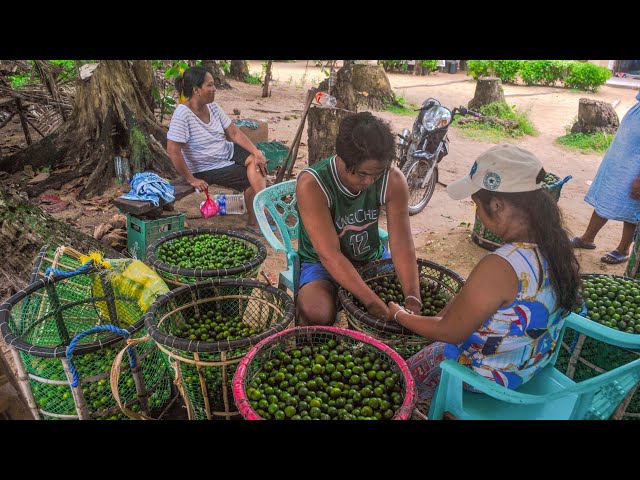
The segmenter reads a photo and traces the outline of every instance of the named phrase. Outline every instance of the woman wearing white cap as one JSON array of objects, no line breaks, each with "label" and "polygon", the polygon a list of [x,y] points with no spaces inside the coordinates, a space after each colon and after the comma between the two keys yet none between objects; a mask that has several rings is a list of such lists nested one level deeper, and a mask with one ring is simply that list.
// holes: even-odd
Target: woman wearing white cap
[{"label": "woman wearing white cap", "polygon": [[486,256],[476,265],[462,289],[436,317],[428,317],[412,314],[393,302],[388,305],[398,323],[420,335],[435,341],[407,361],[416,380],[420,400],[430,399],[440,379],[440,361],[454,359],[481,375],[513,390],[531,379],[552,357],[564,317],[576,303],[580,286],[579,266],[563,224],[560,210],[551,196],[542,189],[545,172],[540,162],[531,152],[512,145],[500,145],[490,149],[478,157],[469,174],[448,186],[447,191],[451,198],[459,200],[470,196],[477,206],[477,214],[485,226],[505,240],[505,245]]}]

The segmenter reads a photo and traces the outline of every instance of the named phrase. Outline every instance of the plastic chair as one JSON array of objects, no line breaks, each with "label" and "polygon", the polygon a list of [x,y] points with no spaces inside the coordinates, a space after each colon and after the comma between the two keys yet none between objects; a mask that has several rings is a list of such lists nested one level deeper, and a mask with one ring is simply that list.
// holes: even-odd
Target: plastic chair
[{"label": "plastic chair", "polygon": [[[292,291],[295,299],[297,295],[300,275],[300,262],[298,254],[291,241],[297,239],[299,222],[295,193],[296,185],[296,180],[290,180],[266,188],[255,195],[253,206],[262,234],[274,250],[284,252],[287,260],[287,269],[279,274],[278,288]],[[265,212],[265,208],[275,221],[281,241],[271,229]],[[379,229],[380,238],[386,248],[388,244],[388,234],[383,229]]]},{"label": "plastic chair", "polygon": [[[592,378],[578,382],[572,380],[555,368],[556,362],[564,333],[567,327],[602,342],[624,348],[637,348],[637,340],[633,339],[634,335],[616,331],[573,313],[565,319],[553,359],[536,376],[516,390],[509,389],[479,375],[471,369],[452,360],[443,361],[441,380],[430,407],[428,419],[442,419],[444,412],[449,412],[459,419],[518,420],[608,419],[627,394],[640,382],[640,359],[634,361]],[[463,389],[463,382],[482,392],[478,393]]]}]

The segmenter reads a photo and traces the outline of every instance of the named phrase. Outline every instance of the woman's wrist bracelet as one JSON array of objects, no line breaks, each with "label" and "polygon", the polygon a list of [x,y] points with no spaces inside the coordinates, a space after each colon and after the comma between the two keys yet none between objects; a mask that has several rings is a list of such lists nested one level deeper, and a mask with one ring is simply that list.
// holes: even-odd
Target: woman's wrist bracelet
[{"label": "woman's wrist bracelet", "polygon": [[399,323],[397,319],[397,315],[401,312],[408,313],[404,308],[400,307],[400,309],[394,314],[393,319],[396,323]]}]

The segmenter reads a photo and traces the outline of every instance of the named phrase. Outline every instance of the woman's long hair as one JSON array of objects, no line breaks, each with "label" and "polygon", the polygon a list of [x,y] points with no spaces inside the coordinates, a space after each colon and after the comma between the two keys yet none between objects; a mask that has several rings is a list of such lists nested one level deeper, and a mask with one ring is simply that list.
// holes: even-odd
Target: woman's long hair
[{"label": "woman's long hair", "polygon": [[[555,293],[558,307],[564,309],[568,312],[574,308],[578,300],[581,281],[579,274],[579,265],[565,227],[562,214],[556,202],[548,192],[541,190],[516,193],[494,192],[482,189],[473,195],[482,205],[488,217],[493,217],[489,207],[489,203],[492,197],[501,198],[511,204],[523,214],[531,236],[539,248],[548,263],[550,282]],[[543,181],[546,172],[542,169],[537,178],[537,183]]]},{"label": "woman's long hair", "polygon": [[186,98],[190,98],[193,94],[193,89],[195,86],[202,87],[205,80],[206,75],[208,72],[205,67],[199,65],[197,66],[191,67],[185,70],[183,74],[177,77],[174,82],[174,85],[179,94],[183,94]]}]

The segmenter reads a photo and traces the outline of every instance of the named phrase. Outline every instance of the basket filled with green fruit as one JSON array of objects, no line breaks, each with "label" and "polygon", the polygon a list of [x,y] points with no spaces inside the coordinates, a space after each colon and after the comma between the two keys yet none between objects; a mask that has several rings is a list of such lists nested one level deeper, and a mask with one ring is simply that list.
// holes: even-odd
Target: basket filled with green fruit
[{"label": "basket filled with green fruit", "polygon": [[[640,354],[640,280],[626,278],[621,276],[591,273],[592,274],[580,274],[583,282],[581,292],[582,302],[573,311],[606,327],[619,331],[612,334],[625,339],[630,348],[621,348],[578,334],[570,329],[566,332],[556,366],[559,369],[564,369],[568,377],[579,381],[590,378],[623,365],[637,359]],[[640,394],[636,394],[622,403],[623,407],[617,413],[617,418],[640,419]]]},{"label": "basket filled with green fruit", "polygon": [[[143,314],[146,310],[135,292],[126,289],[110,269],[102,269],[93,265],[93,260],[82,265],[74,256],[68,256],[69,249],[63,254],[55,253],[45,245],[38,257],[30,285],[13,296],[0,306],[0,334],[10,349],[28,405],[34,419],[60,419],[101,420],[126,419],[115,399],[110,388],[110,371],[119,351],[127,344],[125,338],[139,338],[144,336]],[[131,411],[143,413],[151,418],[158,417],[170,399],[172,379],[165,358],[152,341],[134,348],[135,362],[134,368],[125,361],[117,388],[121,400]],[[46,265],[51,265],[43,272],[39,272]],[[97,331],[102,327],[111,329]]]},{"label": "basket filled with green fruit", "polygon": [[[403,358],[408,358],[432,342],[393,322],[387,322],[381,319],[369,315],[362,304],[346,289],[340,288],[338,295],[339,300],[347,315],[347,320],[350,328],[367,334],[383,342],[401,354]],[[421,315],[436,315],[461,288],[464,284],[464,279],[455,272],[443,266],[428,260],[417,258],[422,304]],[[385,303],[393,301],[399,304],[404,304],[404,296],[391,259],[382,259],[370,263],[357,270],[365,282]]]},{"label": "basket filled with green fruit", "polygon": [[171,288],[213,278],[255,278],[259,268],[266,257],[266,247],[256,239],[238,232],[224,229],[191,229],[170,234],[159,239],[147,248],[147,261]]},{"label": "basket filled with green fruit", "polygon": [[[474,225],[471,237],[474,242],[479,246],[488,250],[493,251],[500,247],[504,244],[504,240],[484,226],[476,213]],[[543,188],[554,198],[556,202],[559,201],[561,191],[564,184],[570,180],[573,176],[567,176],[562,180],[556,175],[552,173],[546,173]]]},{"label": "basket filled with green fruit", "polygon": [[286,328],[294,319],[294,303],[286,293],[267,284],[248,279],[216,279],[199,282],[178,288],[158,297],[145,316],[145,324],[151,337],[168,357],[176,373],[176,382],[185,402],[189,419],[227,419],[240,418],[233,401],[231,386],[233,375],[238,364],[251,348],[265,338]]},{"label": "basket filled with green fruit", "polygon": [[283,331],[263,340],[248,353],[236,370],[233,381],[233,392],[235,401],[243,418],[251,420],[406,420],[410,418],[416,403],[416,390],[413,378],[405,361],[393,350],[370,336],[351,330],[333,327],[314,326],[310,327],[296,327]]}]

